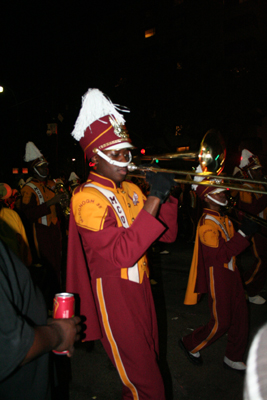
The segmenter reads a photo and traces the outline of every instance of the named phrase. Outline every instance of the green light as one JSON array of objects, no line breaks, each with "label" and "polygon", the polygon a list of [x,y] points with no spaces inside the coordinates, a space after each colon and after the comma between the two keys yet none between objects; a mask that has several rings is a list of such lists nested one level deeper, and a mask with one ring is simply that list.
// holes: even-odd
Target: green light
[{"label": "green light", "polygon": [[157,163],[159,163],[159,160],[157,159],[154,161]]},{"label": "green light", "polygon": [[215,159],[215,162],[219,157],[220,155],[217,155]]}]

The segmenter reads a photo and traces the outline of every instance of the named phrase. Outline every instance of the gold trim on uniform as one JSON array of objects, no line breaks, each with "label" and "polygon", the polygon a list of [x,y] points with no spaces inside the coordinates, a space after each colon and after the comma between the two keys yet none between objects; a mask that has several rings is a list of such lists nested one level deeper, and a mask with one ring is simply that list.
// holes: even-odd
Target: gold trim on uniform
[{"label": "gold trim on uniform", "polygon": [[98,139],[104,134],[109,131],[112,127],[112,125],[110,125],[106,130],[99,135],[91,142],[87,145],[83,151],[85,152],[88,147]]}]

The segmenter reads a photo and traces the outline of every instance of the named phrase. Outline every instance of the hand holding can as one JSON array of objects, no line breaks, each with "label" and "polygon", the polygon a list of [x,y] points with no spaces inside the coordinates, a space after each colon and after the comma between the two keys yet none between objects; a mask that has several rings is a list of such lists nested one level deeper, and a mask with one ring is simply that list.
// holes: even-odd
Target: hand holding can
[{"label": "hand holding can", "polygon": [[[55,295],[53,305],[53,317],[54,319],[69,318],[73,318],[75,314],[75,302],[74,295],[70,293],[59,293]],[[68,354],[68,350],[63,351],[61,352],[54,350],[52,351],[56,354],[64,355]]]}]

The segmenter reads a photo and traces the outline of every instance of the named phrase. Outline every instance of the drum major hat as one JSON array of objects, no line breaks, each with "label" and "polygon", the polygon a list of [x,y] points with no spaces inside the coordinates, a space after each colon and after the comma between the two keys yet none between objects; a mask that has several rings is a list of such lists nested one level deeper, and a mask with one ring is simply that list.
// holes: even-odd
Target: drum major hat
[{"label": "drum major hat", "polygon": [[125,120],[123,116],[119,111],[129,112],[129,110],[114,104],[98,89],[89,89],[86,94],[82,97],[82,106],[78,117],[75,124],[74,129],[71,134],[80,144],[89,161],[98,150],[118,150],[126,148],[134,148],[129,137],[125,124]]}]

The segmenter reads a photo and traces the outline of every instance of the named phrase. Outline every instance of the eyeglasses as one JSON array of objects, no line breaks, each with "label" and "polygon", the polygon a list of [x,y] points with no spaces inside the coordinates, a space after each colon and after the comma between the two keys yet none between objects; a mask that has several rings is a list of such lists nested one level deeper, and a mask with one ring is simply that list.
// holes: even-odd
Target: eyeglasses
[{"label": "eyeglasses", "polygon": [[111,150],[109,154],[109,156],[116,160],[117,159],[118,159],[123,156],[126,161],[128,161],[130,159],[130,155],[131,155],[130,151],[126,149],[121,149],[123,150]]}]

